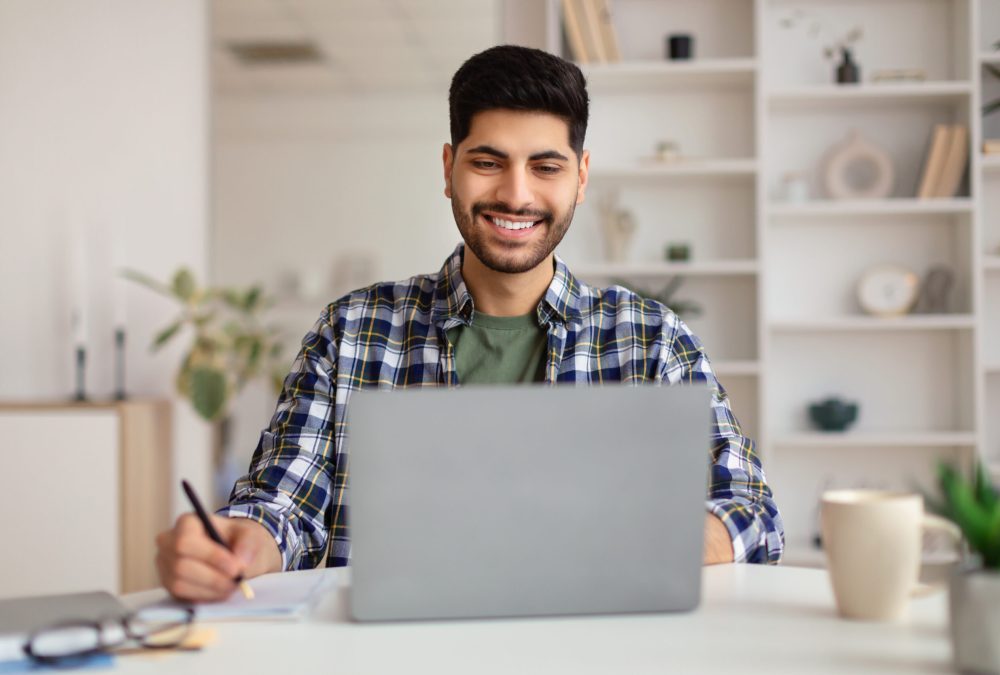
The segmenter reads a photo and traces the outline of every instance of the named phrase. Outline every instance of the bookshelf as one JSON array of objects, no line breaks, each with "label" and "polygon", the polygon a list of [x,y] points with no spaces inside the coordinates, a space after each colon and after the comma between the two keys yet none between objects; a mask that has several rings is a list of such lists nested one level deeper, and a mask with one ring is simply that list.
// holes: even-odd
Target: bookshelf
[{"label": "bookshelf", "polygon": [[[755,436],[786,521],[789,560],[814,559],[815,508],[822,489],[859,486],[909,489],[932,484],[935,463],[942,459],[968,465],[977,454],[1000,468],[1000,416],[988,412],[1000,410],[1000,157],[980,154],[983,138],[1000,136],[1000,113],[984,122],[978,112],[982,103],[1000,95],[1000,83],[990,80],[984,64],[1000,64],[988,26],[1000,19],[1000,0],[897,0],[891,3],[860,3],[843,0],[617,0],[612,11],[622,53],[621,62],[585,66],[591,95],[591,187],[560,252],[582,279],[596,284],[620,278],[647,289],[676,274],[686,279],[677,295],[700,302],[705,313],[686,321],[700,334],[741,419]],[[921,273],[944,264],[954,273],[948,312],[885,319],[862,314],[855,298],[855,283],[869,266],[889,261]],[[894,189],[886,199],[835,200],[825,197],[820,176],[824,153],[854,128],[888,152],[895,171]],[[965,125],[970,137],[968,171],[954,197],[916,199],[934,125]],[[865,34],[854,50],[863,72],[860,85],[833,85],[830,65],[821,55],[824,39],[786,21],[795,12],[817,19],[832,34],[862,24]],[[597,202],[612,191],[639,223],[627,263],[604,263]],[[862,411],[856,426],[843,435],[815,432],[809,422],[805,404],[832,395],[859,401]],[[664,60],[663,38],[674,31],[695,35],[695,59],[683,63]],[[782,178],[792,171],[805,172],[810,198],[799,203],[781,200]],[[675,140],[692,160],[657,164],[649,159],[658,140]],[[917,82],[873,82],[873,71],[898,68],[921,69],[927,77]],[[549,50],[571,56],[559,35],[560,1],[548,1]],[[694,254],[687,266],[662,261],[665,245],[687,241]]]}]

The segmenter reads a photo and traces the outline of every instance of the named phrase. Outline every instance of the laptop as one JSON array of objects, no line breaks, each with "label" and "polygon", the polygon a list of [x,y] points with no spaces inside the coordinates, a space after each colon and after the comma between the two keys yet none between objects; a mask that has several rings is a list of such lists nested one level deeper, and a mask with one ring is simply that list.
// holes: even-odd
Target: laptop
[{"label": "laptop", "polygon": [[359,621],[439,619],[680,611],[693,609],[699,603],[711,425],[710,394],[706,387],[599,386],[595,387],[497,387],[354,392],[348,412],[352,555],[350,602],[352,616]]},{"label": "laptop", "polygon": [[77,593],[0,599],[0,662],[21,660],[26,658],[23,647],[29,636],[36,630],[68,621],[86,621],[91,622],[124,617],[129,611],[116,597],[105,591],[94,591]]}]

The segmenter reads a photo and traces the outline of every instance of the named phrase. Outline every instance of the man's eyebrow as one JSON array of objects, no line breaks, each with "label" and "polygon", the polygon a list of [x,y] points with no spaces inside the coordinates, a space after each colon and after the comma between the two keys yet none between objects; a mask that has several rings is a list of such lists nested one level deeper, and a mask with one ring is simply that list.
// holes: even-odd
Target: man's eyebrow
[{"label": "man's eyebrow", "polygon": [[[487,145],[479,145],[468,150],[467,153],[474,153],[491,155],[500,159],[509,159],[509,154]],[[542,152],[536,153],[528,157],[530,161],[549,160],[556,159],[554,160],[569,161],[567,157],[559,152],[554,150],[548,150]]]}]

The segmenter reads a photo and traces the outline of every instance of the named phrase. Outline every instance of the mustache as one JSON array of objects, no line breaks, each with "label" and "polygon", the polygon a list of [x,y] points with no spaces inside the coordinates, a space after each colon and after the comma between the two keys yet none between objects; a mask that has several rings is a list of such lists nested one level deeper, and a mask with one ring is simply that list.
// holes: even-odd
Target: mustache
[{"label": "mustache", "polygon": [[543,220],[550,223],[553,216],[551,212],[531,209],[514,209],[510,205],[500,202],[478,202],[472,205],[472,213],[473,217],[480,215],[485,211],[489,211],[497,214],[523,218],[532,218],[535,220]]}]

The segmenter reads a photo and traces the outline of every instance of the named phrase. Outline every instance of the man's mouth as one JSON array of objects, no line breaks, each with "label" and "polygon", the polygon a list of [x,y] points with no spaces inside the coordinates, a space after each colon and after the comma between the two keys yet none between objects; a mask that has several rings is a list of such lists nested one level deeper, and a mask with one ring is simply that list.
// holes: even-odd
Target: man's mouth
[{"label": "man's mouth", "polygon": [[501,216],[488,214],[483,214],[484,219],[501,229],[509,231],[516,231],[529,229],[543,222],[544,219],[535,220],[509,217],[506,218]]}]

